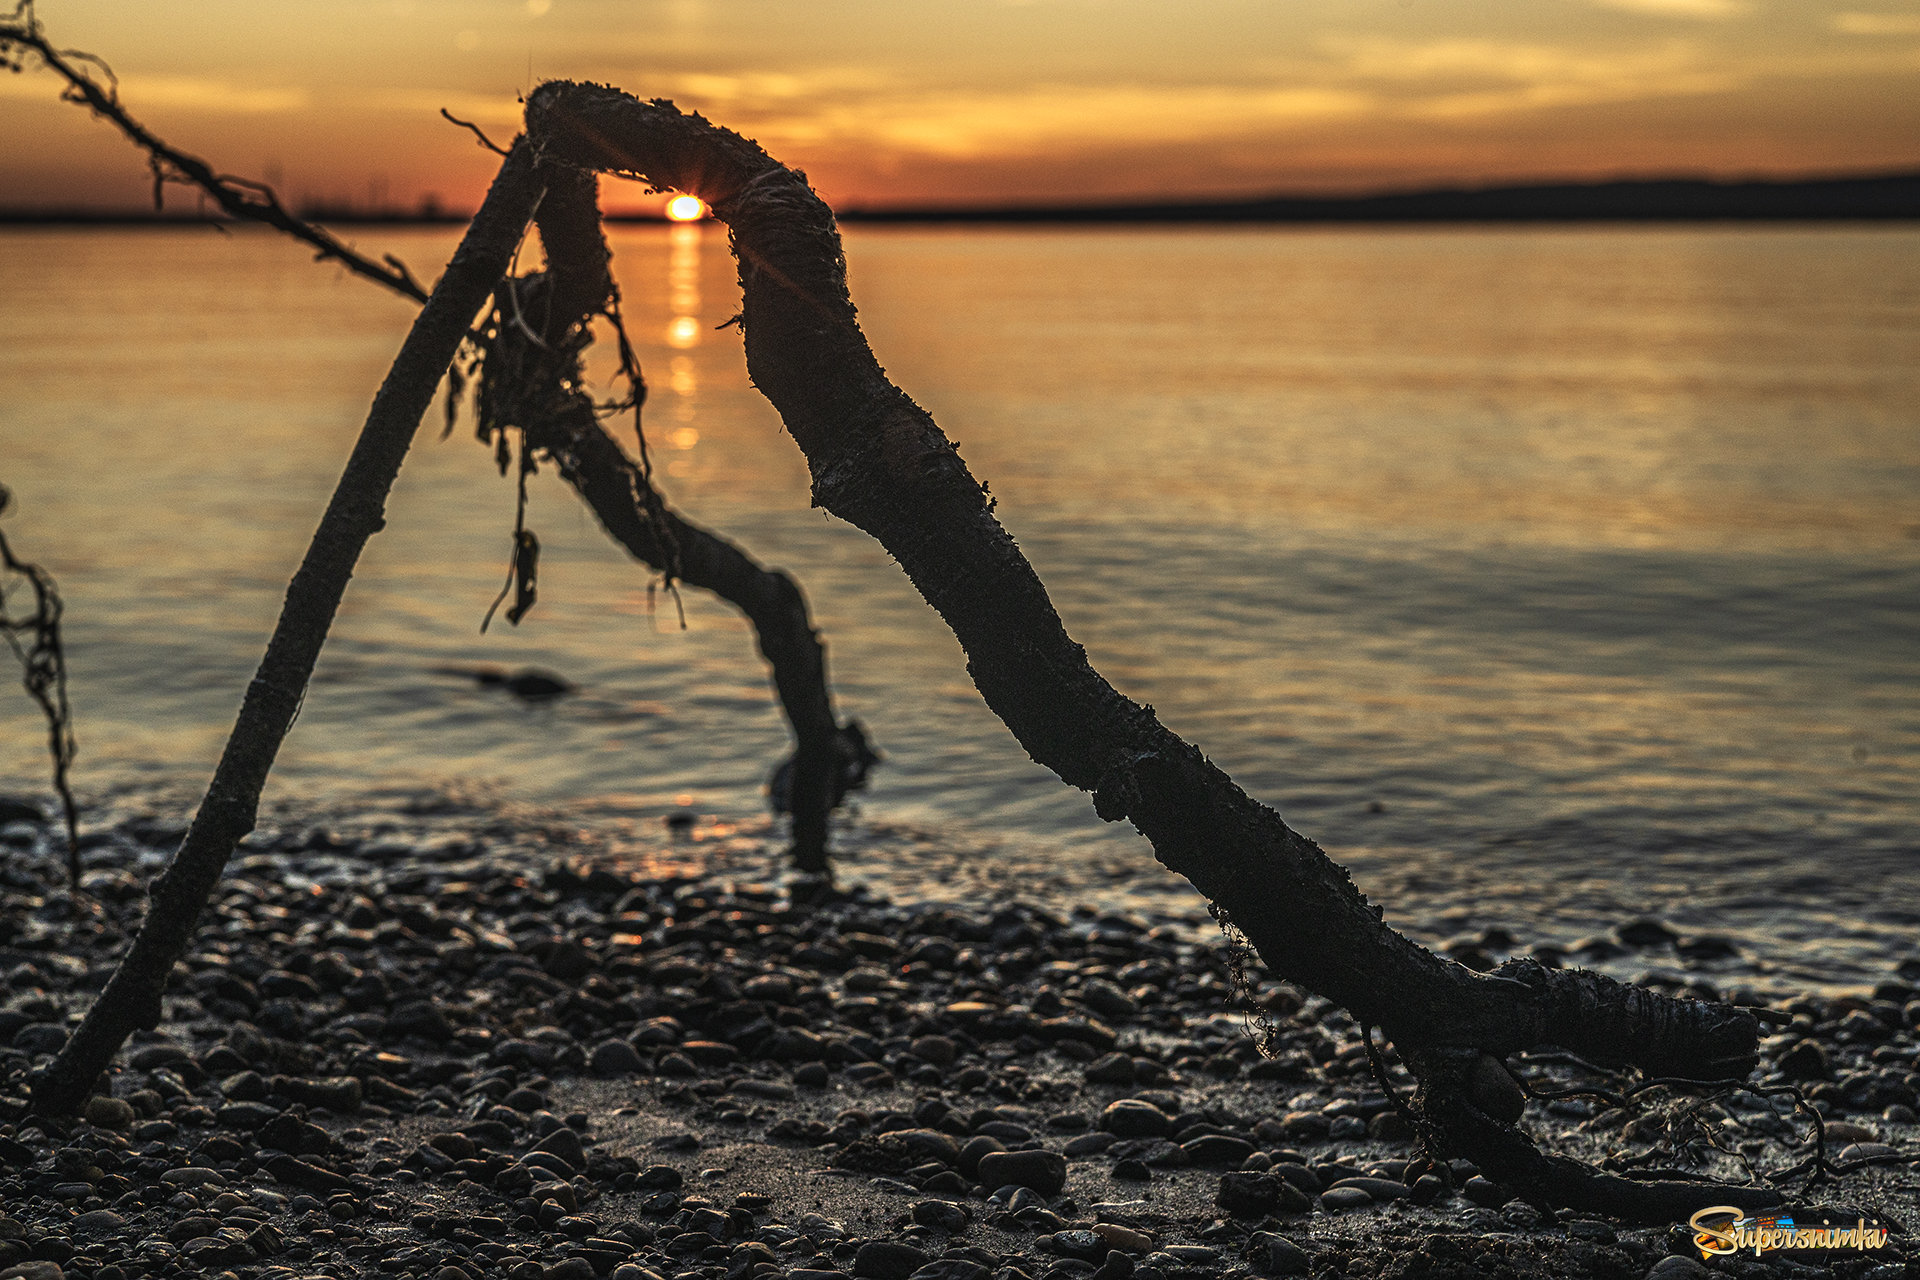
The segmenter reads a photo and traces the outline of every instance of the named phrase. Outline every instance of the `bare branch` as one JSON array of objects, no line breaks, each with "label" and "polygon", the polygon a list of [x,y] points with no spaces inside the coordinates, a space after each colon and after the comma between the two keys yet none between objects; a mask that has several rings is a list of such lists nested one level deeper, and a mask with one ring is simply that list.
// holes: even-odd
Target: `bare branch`
[{"label": "bare branch", "polygon": [[448,121],[473,133],[481,146],[503,157],[508,153],[492,141],[478,125],[454,116],[446,108],[440,108],[440,115]]},{"label": "bare branch", "polygon": [[[324,229],[290,214],[272,188],[264,183],[216,173],[203,159],[172,147],[135,119],[118,101],[117,81],[104,61],[91,54],[56,49],[46,38],[33,14],[31,0],[23,0],[11,17],[0,24],[0,51],[14,45],[30,51],[67,82],[62,96],[104,117],[147,154],[153,175],[156,208],[167,183],[190,185],[207,192],[231,218],[268,224],[314,247],[320,258],[339,262],[349,270],[422,304],[429,294],[406,268],[388,257],[385,265],[366,257]],[[109,79],[104,87],[75,64],[91,63]]]}]

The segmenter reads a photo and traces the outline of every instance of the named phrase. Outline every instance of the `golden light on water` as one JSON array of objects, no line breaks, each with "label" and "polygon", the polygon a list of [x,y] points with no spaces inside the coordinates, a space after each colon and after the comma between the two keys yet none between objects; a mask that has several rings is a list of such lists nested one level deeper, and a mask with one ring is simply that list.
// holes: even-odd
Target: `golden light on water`
[{"label": "golden light on water", "polygon": [[702,200],[692,195],[680,194],[672,197],[665,206],[665,212],[668,219],[677,222],[697,222],[707,214],[707,208]]}]

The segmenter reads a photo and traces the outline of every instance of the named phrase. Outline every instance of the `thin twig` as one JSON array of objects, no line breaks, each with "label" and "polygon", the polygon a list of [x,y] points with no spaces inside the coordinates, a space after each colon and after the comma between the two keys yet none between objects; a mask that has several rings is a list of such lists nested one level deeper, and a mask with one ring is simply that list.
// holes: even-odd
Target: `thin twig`
[{"label": "thin twig", "polygon": [[454,116],[446,108],[441,108],[440,113],[446,120],[473,133],[481,146],[503,157],[507,154],[505,150],[494,143],[478,125]]},{"label": "thin twig", "polygon": [[[134,118],[118,101],[117,80],[105,62],[94,55],[55,48],[46,38],[33,12],[33,0],[21,0],[11,16],[0,24],[0,52],[14,45],[34,52],[44,64],[68,82],[63,97],[87,106],[112,123],[148,154],[153,177],[156,207],[160,204],[163,185],[173,182],[197,187],[209,194],[230,217],[268,224],[312,246],[318,254],[421,304],[429,295],[410,271],[389,256],[385,266],[357,252],[327,231],[288,212],[274,189],[263,183],[216,173],[204,160],[170,146]],[[104,87],[75,63],[88,63],[99,68],[109,81]]]}]

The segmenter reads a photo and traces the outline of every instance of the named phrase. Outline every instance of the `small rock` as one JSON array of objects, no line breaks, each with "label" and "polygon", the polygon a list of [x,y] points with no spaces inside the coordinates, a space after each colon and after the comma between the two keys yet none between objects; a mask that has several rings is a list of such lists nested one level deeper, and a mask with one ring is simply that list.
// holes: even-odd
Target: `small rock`
[{"label": "small rock", "polygon": [[113,1130],[124,1130],[131,1127],[136,1117],[135,1111],[131,1104],[122,1099],[106,1096],[96,1096],[89,1098],[83,1115],[88,1122],[101,1128]]},{"label": "small rock", "polygon": [[1842,1164],[1857,1160],[1898,1155],[1896,1148],[1888,1144],[1877,1142],[1856,1142],[1848,1145],[1840,1151],[1837,1160]]},{"label": "small rock", "polygon": [[292,1078],[276,1076],[272,1082],[274,1090],[292,1101],[311,1107],[322,1108],[338,1113],[347,1114],[358,1111],[363,1101],[363,1086],[358,1078],[351,1076],[316,1078]]},{"label": "small rock", "polygon": [[1411,1190],[1403,1183],[1391,1179],[1365,1176],[1341,1179],[1333,1184],[1334,1189],[1349,1187],[1357,1188],[1367,1193],[1372,1200],[1379,1202],[1406,1198]]},{"label": "small rock", "polygon": [[1678,934],[1663,923],[1655,919],[1641,918],[1622,925],[1615,930],[1615,935],[1622,943],[1632,947],[1655,947],[1670,944],[1677,940]]},{"label": "small rock", "polygon": [[1844,1120],[1826,1120],[1823,1125],[1825,1138],[1829,1143],[1841,1144],[1863,1142],[1877,1142],[1880,1136],[1867,1126]]},{"label": "small rock", "polygon": [[957,1204],[943,1200],[931,1199],[917,1202],[910,1212],[914,1222],[943,1232],[950,1235],[956,1235],[965,1231],[970,1221],[970,1216],[966,1209]]},{"label": "small rock", "polygon": [[1111,1248],[1132,1253],[1144,1254],[1152,1251],[1155,1242],[1150,1235],[1127,1226],[1111,1222],[1099,1222],[1092,1228],[1093,1232],[1101,1237]]},{"label": "small rock", "polygon": [[1778,1068],[1790,1081],[1807,1082],[1832,1079],[1833,1074],[1827,1052],[1824,1046],[1814,1039],[1803,1039],[1782,1054],[1778,1061]]},{"label": "small rock", "polygon": [[1488,1208],[1496,1209],[1507,1203],[1513,1198],[1512,1194],[1503,1187],[1479,1175],[1475,1175],[1468,1179],[1462,1188],[1462,1194],[1472,1203]]},{"label": "small rock", "polygon": [[1216,1134],[1207,1134],[1193,1139],[1181,1145],[1195,1164],[1220,1166],[1240,1164],[1253,1152],[1252,1144],[1242,1139]]},{"label": "small rock", "polygon": [[910,1275],[909,1280],[988,1280],[992,1273],[985,1266],[962,1257],[938,1258]]},{"label": "small rock", "polygon": [[1065,1158],[1057,1153],[1040,1150],[991,1152],[980,1159],[978,1167],[978,1179],[983,1186],[994,1188],[1009,1185],[1027,1187],[1046,1196],[1058,1194],[1065,1186],[1067,1167]]},{"label": "small rock", "polygon": [[1124,1053],[1109,1052],[1088,1065],[1084,1073],[1084,1079],[1090,1083],[1127,1086],[1134,1083],[1135,1075],[1132,1059]]},{"label": "small rock", "polygon": [[1105,1258],[1108,1248],[1106,1241],[1092,1230],[1069,1229],[1054,1232],[1051,1236],[1042,1238],[1041,1244],[1055,1253],[1089,1262]]},{"label": "small rock", "polygon": [[1645,1280],[1704,1280],[1713,1274],[1702,1263],[1684,1255],[1672,1255],[1658,1261],[1646,1274]]},{"label": "small rock", "polygon": [[1092,1132],[1077,1136],[1067,1142],[1063,1148],[1063,1152],[1067,1157],[1072,1158],[1102,1153],[1111,1147],[1118,1139],[1117,1135],[1107,1132]]},{"label": "small rock", "polygon": [[1101,1116],[1100,1127],[1122,1138],[1145,1137],[1170,1137],[1174,1131],[1174,1120],[1157,1106],[1140,1099],[1119,1099],[1106,1108]]},{"label": "small rock", "polygon": [[1267,1234],[1266,1241],[1268,1269],[1272,1274],[1283,1276],[1302,1275],[1307,1273],[1310,1263],[1310,1255],[1292,1240],[1277,1234]]},{"label": "small rock", "polygon": [[579,1134],[570,1127],[562,1127],[554,1131],[535,1145],[531,1150],[555,1155],[577,1171],[585,1170],[587,1166],[586,1153]]},{"label": "small rock", "polygon": [[918,1248],[897,1241],[874,1240],[860,1246],[854,1258],[853,1273],[862,1280],[905,1280],[930,1262],[928,1255]]},{"label": "small rock", "polygon": [[1241,1171],[1223,1174],[1218,1187],[1215,1203],[1232,1216],[1254,1218],[1262,1217],[1271,1211],[1280,1198],[1286,1183],[1272,1173]]},{"label": "small rock", "polygon": [[1349,1186],[1336,1186],[1321,1194],[1321,1205],[1329,1211],[1337,1211],[1360,1208],[1373,1203],[1373,1198],[1365,1191],[1357,1187]]},{"label": "small rock", "polygon": [[957,1045],[951,1038],[938,1035],[925,1035],[910,1041],[909,1053],[935,1066],[943,1067],[952,1065],[958,1054]]},{"label": "small rock", "polygon": [[654,1165],[643,1170],[637,1175],[636,1186],[643,1190],[678,1190],[684,1183],[684,1177],[679,1170],[667,1165]]},{"label": "small rock", "polygon": [[125,1225],[125,1219],[119,1214],[109,1209],[98,1209],[76,1216],[69,1225],[73,1231],[83,1233],[105,1233],[117,1230]]},{"label": "small rock", "polygon": [[631,1044],[624,1040],[608,1039],[594,1046],[589,1056],[589,1068],[596,1074],[606,1076],[632,1075],[641,1071],[644,1066],[643,1060]]}]

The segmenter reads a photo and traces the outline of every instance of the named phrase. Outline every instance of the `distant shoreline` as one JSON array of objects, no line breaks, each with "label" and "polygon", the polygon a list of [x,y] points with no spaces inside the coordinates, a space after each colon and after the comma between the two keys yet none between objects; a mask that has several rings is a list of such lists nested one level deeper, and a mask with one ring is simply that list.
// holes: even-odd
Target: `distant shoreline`
[{"label": "distant shoreline", "polygon": [[[1733,181],[1676,179],[1437,188],[1345,196],[1279,195],[1244,199],[987,206],[945,205],[846,208],[835,212],[842,222],[874,224],[958,224],[1073,225],[1127,224],[1638,223],[1651,222],[1920,221],[1920,170],[1874,176],[1808,180]],[[232,221],[219,216],[69,209],[0,210],[0,225],[125,226],[201,226]],[[423,212],[317,207],[303,211],[303,216],[324,224],[457,225],[466,222],[466,214],[441,210]],[[654,215],[616,214],[606,220],[617,224],[664,222]]]}]

